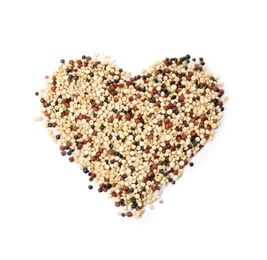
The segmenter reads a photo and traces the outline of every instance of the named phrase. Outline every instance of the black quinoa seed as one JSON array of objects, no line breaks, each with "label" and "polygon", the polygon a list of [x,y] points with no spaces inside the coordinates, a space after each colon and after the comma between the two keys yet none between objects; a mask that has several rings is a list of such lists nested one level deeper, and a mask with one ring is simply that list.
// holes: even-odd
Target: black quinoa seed
[{"label": "black quinoa seed", "polygon": [[83,170],[84,173],[87,174],[89,172],[87,167],[84,167]]},{"label": "black quinoa seed", "polygon": [[70,156],[73,152],[73,150],[71,149],[67,152],[67,156],[68,154]]}]

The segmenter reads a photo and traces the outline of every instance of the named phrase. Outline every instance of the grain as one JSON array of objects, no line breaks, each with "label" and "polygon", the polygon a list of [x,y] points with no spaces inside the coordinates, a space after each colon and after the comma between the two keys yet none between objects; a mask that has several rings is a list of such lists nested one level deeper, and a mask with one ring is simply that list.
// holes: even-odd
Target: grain
[{"label": "grain", "polygon": [[[207,140],[211,140],[222,116],[224,108],[221,98],[225,92],[219,88],[223,85],[222,81],[217,84],[218,76],[213,76],[207,69],[203,58],[191,59],[190,54],[180,58],[167,58],[157,62],[139,75],[133,76],[119,67],[106,55],[102,60],[98,59],[98,52],[94,57],[83,55],[81,59],[74,59],[67,62],[62,59],[58,68],[51,76],[46,76],[47,81],[46,88],[35,93],[41,101],[41,111],[45,117],[45,124],[54,142],[58,143],[62,156],[67,156],[69,161],[78,163],[85,174],[89,175],[89,181],[98,185],[98,192],[103,192],[113,199],[116,207],[122,207],[125,212],[119,212],[120,216],[134,217],[139,218],[144,212],[145,205],[150,205],[150,209],[154,209],[153,202],[160,198],[160,191],[170,183],[174,184],[183,174],[185,165],[194,165],[190,160],[205,144]],[[92,189],[94,185],[89,185],[88,189]],[[41,117],[34,120],[40,121]]]}]

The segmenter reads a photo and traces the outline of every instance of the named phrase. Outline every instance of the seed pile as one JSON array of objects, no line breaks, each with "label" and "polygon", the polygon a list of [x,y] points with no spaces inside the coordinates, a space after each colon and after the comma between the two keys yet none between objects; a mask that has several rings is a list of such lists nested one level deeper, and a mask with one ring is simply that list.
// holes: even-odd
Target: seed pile
[{"label": "seed pile", "polygon": [[[45,117],[45,125],[54,142],[58,144],[61,156],[67,156],[69,161],[78,163],[82,171],[89,176],[89,181],[97,183],[99,192],[106,192],[108,196],[113,198],[116,207],[122,207],[121,216],[139,217],[143,214],[145,205],[149,205],[153,209],[153,202],[160,198],[161,188],[173,183],[181,177],[185,167],[191,159],[205,144],[207,140],[211,140],[222,116],[223,104],[221,98],[224,93],[217,76],[213,76],[206,68],[203,58],[191,59],[190,54],[180,58],[169,58],[156,62],[147,70],[143,70],[141,74],[133,77],[115,64],[107,56],[100,60],[97,55],[93,57],[83,55],[81,59],[70,60],[66,62],[62,58],[60,66],[47,79],[46,88],[35,93],[40,99],[42,111]],[[93,185],[89,185],[88,189],[93,189]],[[36,121],[43,120],[37,117]]]}]

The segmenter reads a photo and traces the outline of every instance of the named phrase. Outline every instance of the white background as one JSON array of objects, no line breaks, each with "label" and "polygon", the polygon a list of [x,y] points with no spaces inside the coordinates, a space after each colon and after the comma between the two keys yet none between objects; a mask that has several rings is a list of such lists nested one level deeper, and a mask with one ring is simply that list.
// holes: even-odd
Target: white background
[{"label": "white background", "polygon": [[[24,1],[0,1],[0,78],[0,131],[1,135],[0,166],[0,260],[15,259],[163,259],[267,259],[267,220],[266,119],[266,102],[267,98],[266,69],[266,27],[267,23],[265,1],[167,1]],[[68,163],[66,158],[60,156],[56,145],[52,143],[42,123],[36,123],[33,119],[40,115],[38,98],[33,93],[45,85],[44,76],[56,69],[61,59],[80,58],[83,54],[90,55],[96,52],[109,54],[126,70],[138,73],[155,61],[167,57],[179,57],[189,53],[193,56],[204,57],[208,68],[225,82],[224,90],[230,99],[225,105],[224,117],[214,139],[193,160],[196,166],[186,168],[184,175],[177,183],[163,192],[163,204],[155,203],[154,211],[147,209],[141,220],[117,217],[117,209],[104,193],[99,194],[96,189],[88,190],[88,178],[79,170],[78,165]]]}]

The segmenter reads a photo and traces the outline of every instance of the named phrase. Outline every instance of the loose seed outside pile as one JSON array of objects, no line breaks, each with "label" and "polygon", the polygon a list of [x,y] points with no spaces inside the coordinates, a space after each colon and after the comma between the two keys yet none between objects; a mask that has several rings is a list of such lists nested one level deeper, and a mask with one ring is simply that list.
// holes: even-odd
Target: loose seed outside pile
[{"label": "loose seed outside pile", "polygon": [[[49,128],[49,133],[55,143],[58,143],[62,156],[69,156],[68,160],[79,164],[84,173],[89,175],[89,181],[93,181],[99,185],[98,192],[106,192],[108,196],[113,198],[116,207],[122,207],[125,213],[118,213],[124,217],[139,217],[144,213],[144,208],[148,203],[153,210],[153,202],[160,198],[162,187],[166,187],[170,182],[174,184],[183,173],[185,167],[193,156],[204,146],[207,140],[211,140],[222,116],[223,104],[221,97],[225,92],[220,88],[224,83],[217,83],[218,77],[213,76],[206,68],[203,58],[190,60],[190,54],[180,58],[167,58],[152,65],[147,71],[143,69],[142,74],[129,78],[128,73],[109,60],[109,55],[100,60],[83,55],[81,59],[71,60],[67,62],[62,58],[59,68],[54,71],[50,77],[46,75],[47,83],[46,89],[41,89],[38,94],[41,104],[41,110],[45,117],[45,127]],[[89,190],[94,187],[89,185]]]}]

